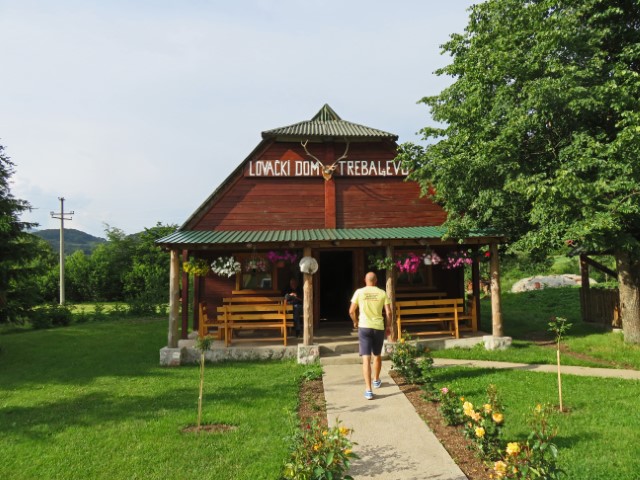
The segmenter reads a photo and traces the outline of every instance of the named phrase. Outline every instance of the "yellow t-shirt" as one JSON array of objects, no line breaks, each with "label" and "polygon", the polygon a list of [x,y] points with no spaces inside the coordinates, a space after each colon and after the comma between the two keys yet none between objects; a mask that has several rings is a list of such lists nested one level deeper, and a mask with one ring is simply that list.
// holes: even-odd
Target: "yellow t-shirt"
[{"label": "yellow t-shirt", "polygon": [[381,330],[385,330],[384,318],[383,314],[384,306],[391,303],[385,291],[375,286],[366,286],[355,291],[355,292],[350,302],[357,305],[359,309],[359,327]]}]

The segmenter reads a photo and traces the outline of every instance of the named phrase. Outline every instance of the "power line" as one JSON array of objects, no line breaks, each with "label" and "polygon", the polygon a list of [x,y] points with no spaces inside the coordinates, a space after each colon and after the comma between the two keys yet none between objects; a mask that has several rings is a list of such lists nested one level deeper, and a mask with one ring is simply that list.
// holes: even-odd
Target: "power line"
[{"label": "power line", "polygon": [[59,300],[60,305],[64,305],[65,301],[65,265],[64,242],[64,220],[72,220],[72,218],[66,215],[73,215],[75,211],[64,212],[64,197],[58,197],[60,204],[60,212],[54,213],[52,210],[50,213],[52,218],[59,219],[60,221],[60,302]]}]

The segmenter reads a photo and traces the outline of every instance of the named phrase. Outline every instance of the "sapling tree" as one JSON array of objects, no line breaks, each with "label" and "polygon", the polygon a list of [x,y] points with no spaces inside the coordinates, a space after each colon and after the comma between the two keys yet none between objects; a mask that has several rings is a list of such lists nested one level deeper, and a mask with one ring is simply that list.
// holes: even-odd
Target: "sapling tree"
[{"label": "sapling tree", "polygon": [[567,322],[567,319],[562,317],[552,317],[550,322],[548,323],[549,327],[549,331],[555,335],[555,339],[557,350],[557,366],[558,382],[559,404],[559,411],[563,413],[562,387],[561,378],[560,344],[561,340],[567,331],[571,328],[572,324]]},{"label": "sapling tree", "polygon": [[200,372],[199,393],[198,402],[197,425],[197,432],[200,432],[201,424],[202,410],[203,392],[204,382],[205,360],[205,352],[209,350],[212,343],[214,339],[210,336],[205,336],[203,337],[199,337],[196,342],[196,347],[200,352]]}]

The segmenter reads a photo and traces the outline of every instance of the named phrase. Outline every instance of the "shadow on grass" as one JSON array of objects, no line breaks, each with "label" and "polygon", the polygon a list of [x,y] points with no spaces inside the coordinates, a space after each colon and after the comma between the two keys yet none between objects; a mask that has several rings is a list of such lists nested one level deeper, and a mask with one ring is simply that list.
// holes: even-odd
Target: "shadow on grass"
[{"label": "shadow on grass", "polygon": [[[157,395],[146,396],[129,393],[124,396],[108,391],[93,392],[51,402],[43,402],[33,406],[8,407],[0,410],[0,434],[6,438],[23,437],[38,441],[49,441],[52,436],[74,427],[94,428],[111,424],[126,423],[133,421],[152,422],[164,417],[168,413],[173,418],[183,418],[185,414],[194,413],[190,423],[195,422],[196,415],[195,406],[197,399],[197,383],[194,382],[194,389],[184,388],[166,390]],[[255,398],[273,397],[278,385],[269,385],[262,387],[245,386],[241,389],[233,387],[218,388],[213,392],[204,395],[204,405],[216,405],[216,412],[235,412],[230,414],[237,420],[244,418],[243,412],[255,408]],[[224,418],[217,420],[233,423],[233,419]],[[177,431],[186,425],[175,425]]]}]

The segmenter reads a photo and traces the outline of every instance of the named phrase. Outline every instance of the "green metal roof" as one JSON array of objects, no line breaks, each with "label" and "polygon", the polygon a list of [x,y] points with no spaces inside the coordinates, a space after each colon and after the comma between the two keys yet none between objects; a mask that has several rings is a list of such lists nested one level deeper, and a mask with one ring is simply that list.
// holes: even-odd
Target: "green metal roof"
[{"label": "green metal roof", "polygon": [[[354,229],[320,229],[298,230],[256,231],[204,231],[180,230],[173,233],[156,241],[157,244],[191,246],[257,243],[299,242],[312,241],[346,241],[427,239],[441,239],[447,231],[444,227],[436,226],[426,226],[424,227],[370,228]],[[485,232],[473,232],[469,237],[479,237],[496,236]]]},{"label": "green metal roof", "polygon": [[291,125],[261,132],[263,139],[283,137],[297,137],[302,139],[309,138],[320,138],[335,137],[349,139],[384,139],[397,140],[398,136],[391,133],[357,124],[343,120],[340,117],[329,105],[325,104],[321,109],[311,120],[301,122]]}]

